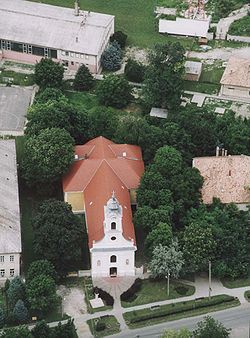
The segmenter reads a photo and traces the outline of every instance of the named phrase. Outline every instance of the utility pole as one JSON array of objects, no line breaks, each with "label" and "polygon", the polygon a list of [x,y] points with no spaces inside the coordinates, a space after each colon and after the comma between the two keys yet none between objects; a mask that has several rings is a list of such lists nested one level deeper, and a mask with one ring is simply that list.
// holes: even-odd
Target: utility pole
[{"label": "utility pole", "polygon": [[212,292],[211,283],[211,261],[209,261],[209,301],[211,298],[211,290]]},{"label": "utility pole", "polygon": [[167,292],[168,298],[170,293],[170,292],[169,288],[170,290],[170,284],[169,286],[170,282],[169,280],[170,278],[170,274],[168,269],[168,279]]}]

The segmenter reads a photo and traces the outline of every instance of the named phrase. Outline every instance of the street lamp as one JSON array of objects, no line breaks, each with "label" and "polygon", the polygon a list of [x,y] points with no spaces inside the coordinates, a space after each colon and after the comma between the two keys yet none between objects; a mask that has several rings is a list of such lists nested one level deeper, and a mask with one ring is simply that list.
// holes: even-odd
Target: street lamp
[{"label": "street lamp", "polygon": [[167,276],[164,277],[167,279],[167,295],[169,298],[170,290],[170,280],[169,282],[170,278],[170,273],[168,269]]}]

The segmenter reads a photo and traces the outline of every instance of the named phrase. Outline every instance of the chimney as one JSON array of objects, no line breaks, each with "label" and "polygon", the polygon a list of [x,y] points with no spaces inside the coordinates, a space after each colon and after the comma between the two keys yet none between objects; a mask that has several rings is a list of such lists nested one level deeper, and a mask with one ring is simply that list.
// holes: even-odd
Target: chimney
[{"label": "chimney", "polygon": [[216,157],[220,156],[219,155],[220,149],[218,145],[216,148]]},{"label": "chimney", "polygon": [[76,0],[75,3],[74,15],[77,16],[79,16],[79,12],[80,8],[79,4],[79,0]]},{"label": "chimney", "polygon": [[126,152],[123,152],[123,157],[126,157],[127,156]]},{"label": "chimney", "polygon": [[74,156],[75,161],[76,160],[80,159],[79,158],[79,157],[76,153]]}]

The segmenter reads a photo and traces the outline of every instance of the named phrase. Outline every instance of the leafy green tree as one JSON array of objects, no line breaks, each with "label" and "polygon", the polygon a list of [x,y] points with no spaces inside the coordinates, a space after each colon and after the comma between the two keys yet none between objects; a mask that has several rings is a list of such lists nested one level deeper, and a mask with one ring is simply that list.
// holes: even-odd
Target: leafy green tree
[{"label": "leafy green tree", "polygon": [[175,148],[167,146],[165,146],[158,149],[155,156],[154,161],[156,169],[163,177],[174,177],[182,172],[183,167],[183,163],[182,158],[180,152],[175,149]]},{"label": "leafy green tree", "polygon": [[115,71],[120,69],[121,68],[122,58],[122,51],[120,46],[118,42],[116,41],[114,41],[108,45],[103,53],[101,57],[101,64],[104,70]]},{"label": "leafy green tree", "polygon": [[162,338],[192,338],[192,332],[185,328],[183,328],[179,330],[169,330],[165,331],[161,337]]},{"label": "leafy green tree", "polygon": [[11,310],[13,309],[18,300],[26,301],[26,290],[25,285],[21,278],[18,275],[11,280],[7,293],[8,305]]},{"label": "leafy green tree", "polygon": [[42,58],[40,62],[35,65],[35,81],[41,88],[52,87],[61,87],[63,78],[64,70],[63,66],[60,64],[55,62],[48,58]]},{"label": "leafy green tree", "polygon": [[124,49],[126,44],[127,36],[126,34],[121,31],[116,31],[110,38],[110,42],[117,41],[121,48]]},{"label": "leafy green tree", "polygon": [[57,101],[53,100],[53,101],[50,100],[42,104],[38,103],[30,107],[28,111],[27,118],[28,121],[26,125],[25,132],[26,136],[35,136],[39,134],[42,130],[49,128],[56,128],[65,129],[74,139],[77,144],[80,143],[80,144],[84,143],[89,139],[90,135],[90,123],[88,113],[84,111],[80,111],[65,98],[62,98]]},{"label": "leafy green tree", "polygon": [[226,338],[230,336],[230,331],[232,330],[225,327],[219,322],[213,318],[209,316],[207,316],[201,321],[197,323],[197,327],[193,332],[193,337],[196,338],[209,338],[213,337],[220,338]]},{"label": "leafy green tree", "polygon": [[31,280],[39,275],[45,275],[51,277],[55,282],[57,279],[57,275],[54,267],[52,263],[49,261],[45,259],[41,260],[37,260],[31,263],[29,267],[26,280],[28,281],[32,281]]},{"label": "leafy green tree", "polygon": [[29,185],[34,185],[38,183],[44,183],[55,182],[56,180],[60,180],[61,176],[68,170],[74,158],[74,146],[73,148],[74,141],[66,130],[57,128],[52,128],[50,129],[45,129],[40,132],[38,136],[33,136],[28,138],[25,145],[24,157],[22,164],[22,175]]},{"label": "leafy green tree", "polygon": [[44,104],[48,102],[49,101],[59,101],[65,99],[66,101],[66,98],[62,91],[60,89],[51,87],[47,87],[36,95],[35,100],[35,104],[39,103],[40,104]]},{"label": "leafy green tree", "polygon": [[93,109],[92,109],[89,114],[91,129],[91,135],[93,138],[101,135],[109,139],[113,139],[117,128],[118,120],[117,113],[113,108],[97,107]]},{"label": "leafy green tree", "polygon": [[153,252],[154,248],[161,244],[165,247],[169,247],[172,243],[173,239],[173,235],[172,228],[169,224],[161,222],[154,228],[153,228],[146,238],[145,243],[146,250],[147,256],[151,257]]},{"label": "leafy green tree", "polygon": [[5,322],[5,313],[2,307],[0,307],[0,329],[4,326]]},{"label": "leafy green tree", "polygon": [[180,99],[182,92],[183,85],[184,63],[185,58],[184,55],[185,51],[183,47],[178,43],[169,43],[164,45],[158,44],[150,51],[148,59],[149,59],[149,65],[146,70],[143,91],[143,100],[148,107],[156,106],[157,107],[171,109],[169,110],[176,109],[180,104]]},{"label": "leafy green tree", "polygon": [[29,315],[28,311],[23,301],[22,300],[18,300],[14,307],[13,312],[13,314],[16,320],[19,324],[21,323],[25,323],[28,319]]},{"label": "leafy green tree", "polygon": [[93,88],[94,84],[94,79],[88,68],[88,67],[83,64],[78,69],[73,82],[73,86],[75,90],[82,91],[87,91]]},{"label": "leafy green tree", "polygon": [[146,68],[142,63],[137,61],[130,58],[129,58],[126,64],[124,72],[126,77],[128,80],[133,82],[140,83],[143,81],[144,77],[145,70]]},{"label": "leafy green tree", "polygon": [[42,275],[38,275],[28,282],[27,287],[27,292],[28,300],[30,304],[30,308],[35,311],[39,314],[45,314],[51,309],[55,302],[57,298],[56,293],[56,285],[54,280],[49,276]]},{"label": "leafy green tree", "polygon": [[110,75],[106,77],[105,77],[103,81],[100,82],[96,92],[98,99],[100,103],[105,105],[106,106],[110,106],[118,108],[126,107],[125,106],[131,101],[132,97],[132,93],[131,95],[132,90],[127,80],[119,76],[115,75]]},{"label": "leafy green tree", "polygon": [[76,335],[76,330],[74,325],[74,321],[72,320],[68,320],[66,324],[63,324],[59,323],[53,330],[53,338],[74,338]]},{"label": "leafy green tree", "polygon": [[33,338],[32,335],[27,326],[19,326],[17,327],[5,329],[1,332],[1,338]]},{"label": "leafy green tree", "polygon": [[200,271],[204,271],[208,265],[208,261],[214,259],[214,254],[216,250],[216,242],[215,242],[211,227],[207,223],[203,222],[202,224],[194,222],[189,225],[185,227],[183,238],[183,253],[186,261],[187,271],[195,272]]},{"label": "leafy green tree", "polygon": [[37,255],[43,259],[46,259],[53,263],[58,274],[62,276],[75,267],[75,263],[81,256],[81,247],[83,235],[83,228],[78,217],[73,214],[71,206],[69,204],[55,200],[45,200],[40,206],[37,213],[32,222],[34,230],[34,250]]},{"label": "leafy green tree", "polygon": [[35,326],[31,331],[33,337],[36,338],[52,338],[51,335],[51,330],[45,320],[44,320],[37,322]]}]

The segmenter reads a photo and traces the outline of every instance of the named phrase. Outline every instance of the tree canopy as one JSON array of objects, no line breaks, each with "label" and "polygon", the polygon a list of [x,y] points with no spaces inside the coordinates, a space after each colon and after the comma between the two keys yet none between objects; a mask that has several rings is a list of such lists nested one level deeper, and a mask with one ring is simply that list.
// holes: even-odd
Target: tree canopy
[{"label": "tree canopy", "polygon": [[94,79],[88,68],[88,67],[83,64],[78,68],[78,69],[73,82],[73,86],[75,90],[82,91],[87,91],[93,88],[94,84]]},{"label": "tree canopy", "polygon": [[193,332],[193,337],[196,338],[209,338],[213,337],[220,338],[225,338],[229,337],[230,333],[231,330],[225,327],[219,322],[213,318],[209,316],[207,316],[201,321],[197,323],[197,327]]},{"label": "tree canopy", "polygon": [[64,69],[62,65],[53,61],[52,59],[48,58],[42,58],[40,62],[35,65],[35,81],[41,88],[52,87],[61,87],[62,85],[63,76],[64,72]]}]

